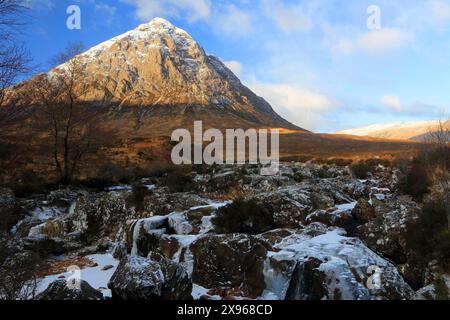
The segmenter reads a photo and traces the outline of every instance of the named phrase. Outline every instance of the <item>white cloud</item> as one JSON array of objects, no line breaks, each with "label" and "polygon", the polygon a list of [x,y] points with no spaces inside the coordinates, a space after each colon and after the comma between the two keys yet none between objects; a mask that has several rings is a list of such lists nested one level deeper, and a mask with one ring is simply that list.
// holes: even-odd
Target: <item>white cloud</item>
[{"label": "white cloud", "polygon": [[432,15],[435,20],[440,23],[446,23],[450,22],[450,4],[442,1],[437,1],[432,4],[431,9]]},{"label": "white cloud", "polygon": [[98,12],[104,15],[105,16],[104,21],[107,26],[110,26],[112,23],[116,13],[117,8],[113,6],[108,5],[102,2],[98,3],[95,3],[95,8],[96,12]]},{"label": "white cloud", "polygon": [[401,101],[397,96],[389,95],[385,95],[387,96],[382,97],[381,102],[382,105],[392,111],[403,114],[408,115],[421,115],[434,116],[438,115],[441,111],[438,107],[418,101],[411,103],[406,104]]},{"label": "white cloud", "polygon": [[299,5],[285,5],[278,1],[268,0],[263,1],[264,12],[271,18],[279,29],[286,33],[301,32],[309,31],[312,27],[312,22],[310,18],[305,13],[303,8]]},{"label": "white cloud", "polygon": [[326,96],[320,93],[297,84],[267,84],[256,81],[252,81],[249,86],[253,91],[267,100],[278,113],[289,121],[309,130],[313,130],[319,125],[323,124],[327,113],[337,108],[339,105]]},{"label": "white cloud", "polygon": [[242,36],[247,34],[253,31],[252,19],[252,15],[250,13],[240,9],[234,5],[231,4],[221,8],[215,12],[212,20],[214,21],[213,24],[214,29],[218,32],[224,34],[228,36]]},{"label": "white cloud", "polygon": [[382,97],[381,102],[382,105],[389,108],[393,109],[397,111],[402,111],[403,107],[401,102],[399,98],[395,96],[389,95],[385,95],[387,96]]},{"label": "white cloud", "polygon": [[136,14],[139,19],[145,20],[149,20],[157,16],[161,16],[169,18],[183,18],[190,22],[194,22],[200,20],[209,19],[211,12],[211,0],[122,0],[122,1],[136,6]]},{"label": "white cloud", "polygon": [[400,49],[412,43],[414,39],[414,34],[400,29],[394,28],[383,28],[385,29],[375,30],[371,31],[364,34],[358,39],[358,43],[361,48],[372,53],[378,53],[382,54],[389,53],[396,50]]},{"label": "white cloud", "polygon": [[418,1],[415,5],[408,6],[401,10],[398,16],[395,20],[396,25],[405,29],[414,31],[418,36],[425,35],[430,32],[446,33],[450,22],[450,3],[446,0],[429,0],[427,1]]},{"label": "white cloud", "polygon": [[24,0],[23,3],[26,6],[30,8],[35,9],[41,7],[43,7],[47,9],[51,9],[54,7],[54,3],[53,0]]},{"label": "white cloud", "polygon": [[243,69],[243,67],[241,63],[237,61],[225,61],[224,63],[238,78],[241,77]]}]

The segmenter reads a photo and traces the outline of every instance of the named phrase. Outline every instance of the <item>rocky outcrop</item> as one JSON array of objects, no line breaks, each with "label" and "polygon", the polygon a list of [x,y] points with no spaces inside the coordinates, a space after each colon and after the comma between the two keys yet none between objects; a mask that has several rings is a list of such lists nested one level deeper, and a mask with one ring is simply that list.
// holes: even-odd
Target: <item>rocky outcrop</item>
[{"label": "rocky outcrop", "polygon": [[273,192],[261,194],[255,197],[259,202],[263,203],[273,215],[274,225],[279,228],[297,228],[301,226],[307,215],[312,209],[312,203],[308,192],[302,188],[293,186]]},{"label": "rocky outcrop", "polygon": [[42,257],[46,257],[50,254],[57,255],[61,255],[67,252],[65,245],[63,240],[56,238],[52,238],[44,236],[37,236],[35,237],[29,237],[25,238],[23,244],[25,249],[37,253]]},{"label": "rocky outcrop", "polygon": [[412,298],[413,290],[406,284],[394,265],[377,255],[365,246],[359,239],[342,236],[346,233],[341,229],[328,229],[315,224],[314,229],[317,234],[322,227],[322,234],[314,236],[307,236],[308,230],[293,234],[274,246],[279,251],[269,252],[264,271],[267,286],[264,294],[268,297],[276,296],[280,299],[318,300],[316,299],[346,300],[389,299],[389,300],[406,299]]},{"label": "rocky outcrop", "polygon": [[69,233],[72,228],[72,221],[66,217],[58,217],[58,218],[51,220],[30,228],[28,235],[29,237],[45,236],[54,238],[56,237],[61,238],[65,236]]},{"label": "rocky outcrop", "polygon": [[414,300],[450,300],[450,275],[437,275],[433,283],[427,286],[420,289],[415,293]]},{"label": "rocky outcrop", "polygon": [[85,281],[81,280],[79,287],[74,284],[69,283],[65,280],[57,280],[49,285],[47,289],[36,297],[35,300],[103,300],[103,294],[97,290],[93,288]]},{"label": "rocky outcrop", "polygon": [[108,285],[112,292],[113,299],[134,300],[191,300],[192,284],[188,275],[184,269],[178,264],[172,261],[162,258],[158,261],[147,258],[134,256],[128,256],[121,261],[116,271],[112,277]]},{"label": "rocky outcrop", "polygon": [[207,288],[225,287],[241,290],[244,295],[255,298],[259,296],[265,288],[263,272],[265,258],[270,245],[267,243],[253,236],[241,234],[235,234],[233,235],[210,235],[202,237],[193,243],[190,247],[194,260],[192,277],[193,282]]},{"label": "rocky outcrop", "polygon": [[375,209],[367,200],[362,198],[362,199],[358,200],[358,201],[355,207],[352,211],[353,216],[359,223],[363,224],[372,221],[377,218],[376,214]]},{"label": "rocky outcrop", "polygon": [[[258,168],[217,168],[211,173],[196,175],[193,180],[199,185],[213,183],[211,177],[217,177],[217,181],[225,181],[229,175],[235,178],[246,200],[254,200],[265,207],[276,222],[266,229],[278,228],[258,235],[237,234],[216,234],[220,231],[214,224],[214,218],[221,207],[228,205],[230,201],[208,199],[205,194],[183,193],[170,193],[169,188],[154,186],[146,196],[139,211],[135,210],[129,188],[115,188],[108,192],[81,195],[73,212],[64,210],[44,222],[31,227],[28,237],[21,239],[21,245],[27,250],[38,252],[43,256],[68,252],[83,256],[113,248],[113,256],[122,261],[109,284],[114,299],[191,299],[192,285],[195,298],[309,300],[334,299],[338,300],[409,299],[415,294],[400,274],[416,289],[434,281],[415,283],[414,274],[422,274],[409,263],[405,243],[406,219],[413,218],[418,205],[407,198],[393,195],[388,188],[378,186],[379,180],[358,181],[345,174],[346,170],[339,170],[313,165],[282,164],[282,176],[271,179],[260,179],[257,175]],[[293,176],[300,173],[312,176],[299,180]],[[35,212],[35,216],[52,211],[46,208]],[[223,199],[224,193],[216,193],[218,199]],[[61,192],[61,197],[69,197],[65,192]],[[240,220],[239,209],[235,219]]]},{"label": "rocky outcrop", "polygon": [[[258,194],[255,198],[266,206],[273,214],[275,225],[280,228],[298,228],[306,222],[308,215],[318,210],[325,210],[326,213],[337,205],[352,203],[357,199],[363,196],[368,196],[370,192],[368,188],[358,181],[350,181],[346,179],[334,179],[307,181],[271,192]],[[326,216],[317,211],[320,220]],[[347,220],[347,217],[342,216],[343,220]],[[343,225],[347,221],[342,221]]]},{"label": "rocky outcrop", "polygon": [[193,207],[203,206],[208,205],[208,199],[203,198],[197,195],[190,193],[170,193],[169,189],[164,187],[165,188],[160,188],[145,197],[142,211],[144,215],[148,217],[150,216],[159,215],[160,216],[167,215],[175,211],[184,211],[189,209]]},{"label": "rocky outcrop", "polygon": [[150,218],[130,221],[127,224],[128,233],[127,231],[126,241],[128,252],[133,255],[142,256],[147,256],[152,251],[158,248],[160,239],[167,231],[169,226],[168,221],[168,217],[155,216]]},{"label": "rocky outcrop", "polygon": [[[418,209],[418,205],[407,197],[400,196],[396,199],[390,199],[383,202],[379,201],[374,201],[374,209],[376,218],[363,225],[358,228],[358,236],[372,249],[384,255],[396,263],[401,265],[407,263],[406,234],[406,223],[407,219],[414,218]],[[371,216],[373,213],[372,209],[369,209]]]},{"label": "rocky outcrop", "polygon": [[134,208],[128,206],[125,197],[117,193],[103,193],[98,197],[86,196],[79,199],[76,205],[73,219],[74,231],[81,232],[84,238],[89,241],[114,233],[117,233],[120,228],[127,219],[134,216]]}]

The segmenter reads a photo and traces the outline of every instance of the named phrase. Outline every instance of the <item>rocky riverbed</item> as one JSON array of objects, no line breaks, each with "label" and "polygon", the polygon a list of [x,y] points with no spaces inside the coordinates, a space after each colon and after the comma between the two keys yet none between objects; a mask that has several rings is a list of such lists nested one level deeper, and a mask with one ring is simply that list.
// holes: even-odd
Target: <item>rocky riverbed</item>
[{"label": "rocky riverbed", "polygon": [[[7,188],[0,191],[1,207],[20,206],[25,212],[9,230],[19,251],[37,252],[46,262],[35,297],[39,299],[250,299],[301,300],[342,299],[348,300],[407,299],[424,298],[424,292],[433,295],[432,275],[418,278],[417,271],[410,263],[405,241],[406,221],[415,217],[420,205],[396,191],[396,170],[378,165],[366,180],[357,180],[347,166],[328,166],[311,163],[287,163],[281,165],[280,175],[270,177],[260,176],[258,167],[219,167],[206,174],[192,173],[191,192],[174,193],[155,176],[138,181],[145,192],[138,204],[133,199],[133,189],[130,185],[115,186],[101,192],[84,189],[62,189],[24,199],[16,198]],[[221,233],[215,224],[217,212],[234,201],[237,197],[254,200],[270,212],[273,223],[272,228],[259,234]],[[77,276],[80,281],[75,289],[67,284]]]}]

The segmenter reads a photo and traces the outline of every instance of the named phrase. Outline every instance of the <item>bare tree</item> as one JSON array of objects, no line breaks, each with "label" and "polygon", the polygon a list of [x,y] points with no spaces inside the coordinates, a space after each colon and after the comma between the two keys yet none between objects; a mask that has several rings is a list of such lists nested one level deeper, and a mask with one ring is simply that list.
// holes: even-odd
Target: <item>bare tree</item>
[{"label": "bare tree", "polygon": [[104,146],[107,140],[111,141],[112,136],[101,125],[102,107],[89,100],[89,95],[94,90],[106,90],[108,80],[91,80],[86,73],[81,55],[82,48],[81,44],[71,44],[64,53],[58,55],[54,60],[57,67],[48,74],[39,76],[34,85],[38,101],[37,103],[40,107],[35,119],[47,131],[51,141],[53,163],[60,182],[64,184],[70,183],[81,163],[87,155],[94,153],[100,148]]},{"label": "bare tree", "polygon": [[440,120],[436,126],[428,130],[426,142],[428,143],[429,148],[426,152],[426,156],[430,169],[429,169],[432,179],[435,183],[438,191],[441,195],[441,199],[444,203],[445,208],[447,213],[448,227],[450,230],[450,119],[445,120]]},{"label": "bare tree", "polygon": [[18,97],[10,97],[6,99],[8,93],[13,94],[8,89],[18,80],[20,76],[29,71],[30,58],[28,53],[24,48],[17,40],[17,27],[24,24],[20,16],[28,9],[24,5],[24,0],[0,0],[0,135],[5,125],[17,118],[23,110],[16,102]]},{"label": "bare tree", "polygon": [[442,147],[448,147],[450,142],[450,119],[446,119],[448,120],[439,120],[437,125],[435,127],[429,128],[427,138],[427,142],[434,144],[435,146]]}]

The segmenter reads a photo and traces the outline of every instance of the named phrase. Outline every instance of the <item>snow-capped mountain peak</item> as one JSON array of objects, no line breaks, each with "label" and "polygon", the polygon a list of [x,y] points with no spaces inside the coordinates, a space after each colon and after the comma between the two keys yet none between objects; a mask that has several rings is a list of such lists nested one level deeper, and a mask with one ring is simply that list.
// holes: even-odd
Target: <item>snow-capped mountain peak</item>
[{"label": "snow-capped mountain peak", "polygon": [[[124,107],[145,107],[147,113],[154,112],[157,107],[167,115],[175,109],[184,113],[189,109],[204,113],[207,109],[215,116],[222,118],[232,117],[234,123],[244,122],[246,126],[250,123],[266,126],[299,129],[277,115],[269,104],[242,84],[240,80],[216,57],[206,54],[202,47],[185,31],[175,26],[165,19],[155,18],[149,22],[142,24],[131,30],[95,46],[76,57],[76,61],[82,65],[88,82],[93,83],[85,100],[107,103],[113,106]],[[66,72],[67,63],[50,71],[48,75]],[[98,87],[98,83],[107,83],[106,94],[104,86]]]},{"label": "snow-capped mountain peak", "polygon": [[143,40],[147,45],[147,47],[153,46],[156,48],[162,48],[167,47],[170,45],[161,40],[168,37],[173,41],[173,45],[178,47],[180,49],[188,49],[191,47],[198,47],[197,43],[192,38],[186,31],[176,27],[166,20],[162,18],[155,18],[148,23],[142,24],[132,30],[113,38],[93,47],[81,55],[83,56],[93,58],[100,56],[105,51],[112,48],[116,44],[122,41],[131,44],[135,43],[136,44]]}]

